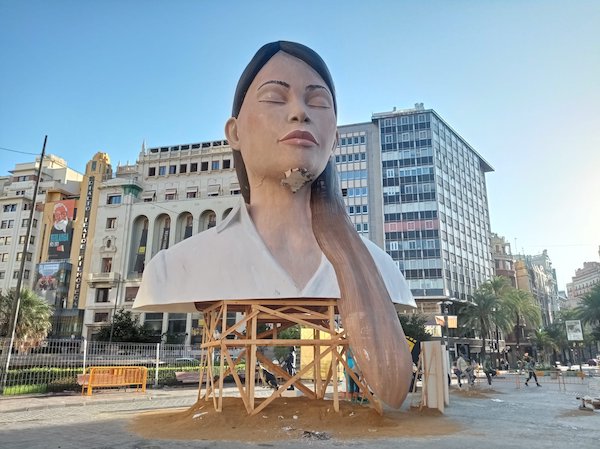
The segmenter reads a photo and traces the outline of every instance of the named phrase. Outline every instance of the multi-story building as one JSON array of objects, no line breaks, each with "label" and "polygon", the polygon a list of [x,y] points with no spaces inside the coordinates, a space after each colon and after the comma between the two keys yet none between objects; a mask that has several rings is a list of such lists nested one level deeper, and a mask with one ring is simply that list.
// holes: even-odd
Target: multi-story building
[{"label": "multi-story building", "polygon": [[509,244],[504,237],[499,236],[495,233],[491,233],[491,245],[492,257],[494,265],[494,272],[496,276],[501,276],[506,277],[509,281],[511,286],[516,288],[516,274],[514,264],[514,259],[512,255],[510,242]]},{"label": "multi-story building", "polygon": [[575,276],[572,277],[572,282],[567,284],[568,307],[576,307],[578,304],[580,299],[591,291],[596,285],[600,284],[600,262],[584,262],[583,267],[576,270]]},{"label": "multi-story building", "polygon": [[378,130],[382,180],[373,183],[372,187],[382,188],[385,248],[403,272],[417,301],[420,312],[431,315],[441,312],[439,302],[448,299],[469,300],[477,287],[492,275],[492,263],[490,251],[490,227],[485,175],[493,169],[475,150],[432,109],[426,109],[419,102],[414,108],[373,114],[372,120]]},{"label": "multi-story building", "polygon": [[[241,198],[239,186],[233,165],[232,151],[225,140],[142,149],[136,164],[118,167],[114,178],[103,181],[99,187],[99,200],[96,212],[96,230],[93,236],[93,252],[86,267],[89,289],[86,296],[84,337],[92,338],[101,326],[109,324],[112,316],[118,308],[130,308],[137,293],[145,266],[158,251],[168,248],[197,233],[214,226],[224,219]],[[151,329],[157,340],[161,339],[171,342],[200,343],[201,314],[169,313],[142,313],[141,318],[145,326]],[[210,253],[197,256],[211,258]]]},{"label": "multi-story building", "polygon": [[543,327],[547,326],[553,322],[555,313],[560,310],[560,303],[556,275],[546,249],[542,254],[532,256],[528,255],[516,255],[515,267],[517,282],[517,288],[530,292],[535,299],[541,311]]},{"label": "multi-story building", "polygon": [[4,177],[0,187],[0,290],[6,292],[15,289],[21,272],[21,262],[31,210],[34,207],[30,238],[23,268],[23,287],[33,289],[36,281],[36,267],[44,255],[43,241],[50,231],[44,224],[44,204],[57,196],[78,197],[82,175],[68,167],[64,160],[54,155],[46,155],[42,161],[35,208],[33,202],[33,195],[38,174],[39,158],[34,162],[17,164],[9,177]]}]

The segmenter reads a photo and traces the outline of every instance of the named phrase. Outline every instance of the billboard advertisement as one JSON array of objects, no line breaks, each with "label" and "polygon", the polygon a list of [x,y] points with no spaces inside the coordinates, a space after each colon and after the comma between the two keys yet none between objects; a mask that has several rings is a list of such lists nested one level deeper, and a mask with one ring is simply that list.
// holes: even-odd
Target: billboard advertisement
[{"label": "billboard advertisement", "polygon": [[76,205],[76,200],[63,200],[52,203],[52,212],[50,232],[48,252],[48,260],[65,260],[70,258],[71,247],[73,234],[73,218]]},{"label": "billboard advertisement", "polygon": [[567,334],[567,340],[572,341],[583,341],[583,335],[582,328],[580,320],[566,320],[565,322]]},{"label": "billboard advertisement", "polygon": [[67,298],[71,269],[71,264],[64,262],[47,262],[37,264],[36,269],[36,275],[34,289],[35,293],[42,297],[50,304],[58,308],[62,308],[66,307]]}]

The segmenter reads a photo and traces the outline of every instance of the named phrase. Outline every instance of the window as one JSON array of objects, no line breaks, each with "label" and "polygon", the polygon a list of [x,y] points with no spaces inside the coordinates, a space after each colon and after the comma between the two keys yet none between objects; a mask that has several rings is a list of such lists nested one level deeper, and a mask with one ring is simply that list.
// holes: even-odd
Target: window
[{"label": "window", "polygon": [[363,223],[363,231],[366,232],[368,231],[368,225],[367,223]]},{"label": "window", "polygon": [[402,141],[405,142],[410,140],[410,136],[409,133],[402,133]]},{"label": "window", "polygon": [[166,175],[166,166],[159,166],[159,176],[162,176]]},{"label": "window", "polygon": [[364,214],[368,213],[368,207],[367,205],[363,205],[362,208],[362,213]]},{"label": "window", "polygon": [[0,255],[0,260],[1,262],[5,262],[9,260],[8,259],[9,254],[7,253],[3,253],[1,254]]},{"label": "window", "polygon": [[148,172],[148,176],[156,176],[156,167],[149,167]]},{"label": "window", "polygon": [[24,196],[25,194],[25,190],[19,190],[14,193],[18,196]]},{"label": "window", "polygon": [[5,236],[4,238],[0,238],[0,244],[9,245],[11,245],[12,241],[12,236]]},{"label": "window", "polygon": [[195,191],[187,191],[186,194],[186,198],[196,198],[197,196],[197,190],[193,190]]},{"label": "window", "polygon": [[227,159],[225,160],[223,160],[223,169],[230,169],[231,167],[231,160]]},{"label": "window", "polygon": [[31,203],[29,203],[25,202],[24,204],[23,202],[23,209],[24,211],[32,209],[31,208]]},{"label": "window", "polygon": [[167,333],[173,335],[177,335],[181,336],[185,334],[186,328],[186,313],[169,313],[168,318],[168,326]]},{"label": "window", "polygon": [[117,218],[115,217],[108,217],[106,223],[106,229],[116,229],[117,222]]},{"label": "window", "polygon": [[201,167],[200,171],[208,171],[208,163],[206,160],[205,162],[201,162]]},{"label": "window", "polygon": [[96,295],[95,302],[100,303],[107,303],[108,301],[109,292],[110,288],[99,288],[97,289],[96,290]]},{"label": "window", "polygon": [[212,161],[211,166],[211,170],[219,170],[220,166],[220,161]]},{"label": "window", "polygon": [[179,174],[180,173],[187,173],[187,164],[180,164]]},{"label": "window", "polygon": [[16,269],[13,273],[13,279],[18,279],[19,277],[19,271],[17,270]]},{"label": "window", "polygon": [[5,212],[13,212],[17,210],[17,204],[6,204],[8,205],[4,205],[3,210]]},{"label": "window", "polygon": [[[22,252],[18,252],[16,256],[16,261],[21,261],[22,259]],[[28,252],[27,252],[26,256],[26,260],[29,261],[33,260],[32,259],[32,253]]]},{"label": "window", "polygon": [[33,219],[33,223],[32,226],[33,228],[37,228],[38,219],[37,221],[37,219]]},{"label": "window", "polygon": [[144,321],[144,327],[149,330],[151,335],[160,336],[162,333],[163,313],[146,313]]},{"label": "window", "polygon": [[96,312],[94,315],[94,321],[95,323],[108,322],[109,320],[109,313],[107,312]]},{"label": "window", "polygon": [[24,279],[29,279],[30,277],[30,270],[24,270]]},{"label": "window", "polygon": [[23,219],[22,222],[21,227],[27,227],[29,223],[29,219]]},{"label": "window", "polygon": [[136,286],[132,286],[134,287],[126,287],[125,290],[125,296],[124,300],[127,302],[133,302],[135,298],[140,287]]},{"label": "window", "polygon": [[14,220],[2,220],[0,224],[0,228],[2,229],[6,229],[13,228],[14,226]]},{"label": "window", "polygon": [[191,163],[190,166],[190,172],[197,172],[198,170],[198,164],[196,163]]},{"label": "window", "polygon": [[122,200],[122,196],[120,195],[108,195],[107,202],[107,204],[121,204]]},{"label": "window", "polygon": [[169,174],[176,174],[176,172],[177,166],[175,165],[170,165],[169,168]]},{"label": "window", "polygon": [[0,271],[0,279],[5,279],[5,271]]}]

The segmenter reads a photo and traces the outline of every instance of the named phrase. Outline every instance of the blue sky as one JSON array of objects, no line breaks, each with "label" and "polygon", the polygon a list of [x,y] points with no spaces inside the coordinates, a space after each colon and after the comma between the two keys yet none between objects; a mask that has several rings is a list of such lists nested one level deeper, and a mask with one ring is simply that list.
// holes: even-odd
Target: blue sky
[{"label": "blue sky", "polygon": [[[230,113],[234,87],[242,68],[261,44],[278,39],[301,41],[318,51],[327,62],[337,85],[340,124],[370,121],[371,113],[411,107],[418,101],[435,110],[496,169],[487,176],[492,230],[506,237],[521,252],[536,254],[547,248],[562,288],[584,261],[598,261],[600,203],[600,1],[460,1],[221,1],[18,1],[0,0],[0,147],[39,154],[44,135],[48,134],[48,152],[64,157],[73,168],[81,171],[96,151],[108,152],[114,165],[135,161],[144,139],[149,147],[223,138],[223,126]],[[5,175],[18,162],[30,161],[33,156],[0,150],[0,175]]]}]

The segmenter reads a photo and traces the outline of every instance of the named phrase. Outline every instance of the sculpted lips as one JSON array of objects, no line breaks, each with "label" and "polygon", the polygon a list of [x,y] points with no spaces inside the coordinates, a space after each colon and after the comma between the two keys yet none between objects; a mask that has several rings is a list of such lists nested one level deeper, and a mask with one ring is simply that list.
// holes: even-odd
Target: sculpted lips
[{"label": "sculpted lips", "polygon": [[294,130],[278,140],[281,142],[283,142],[303,146],[310,146],[319,145],[316,139],[309,131]]}]

